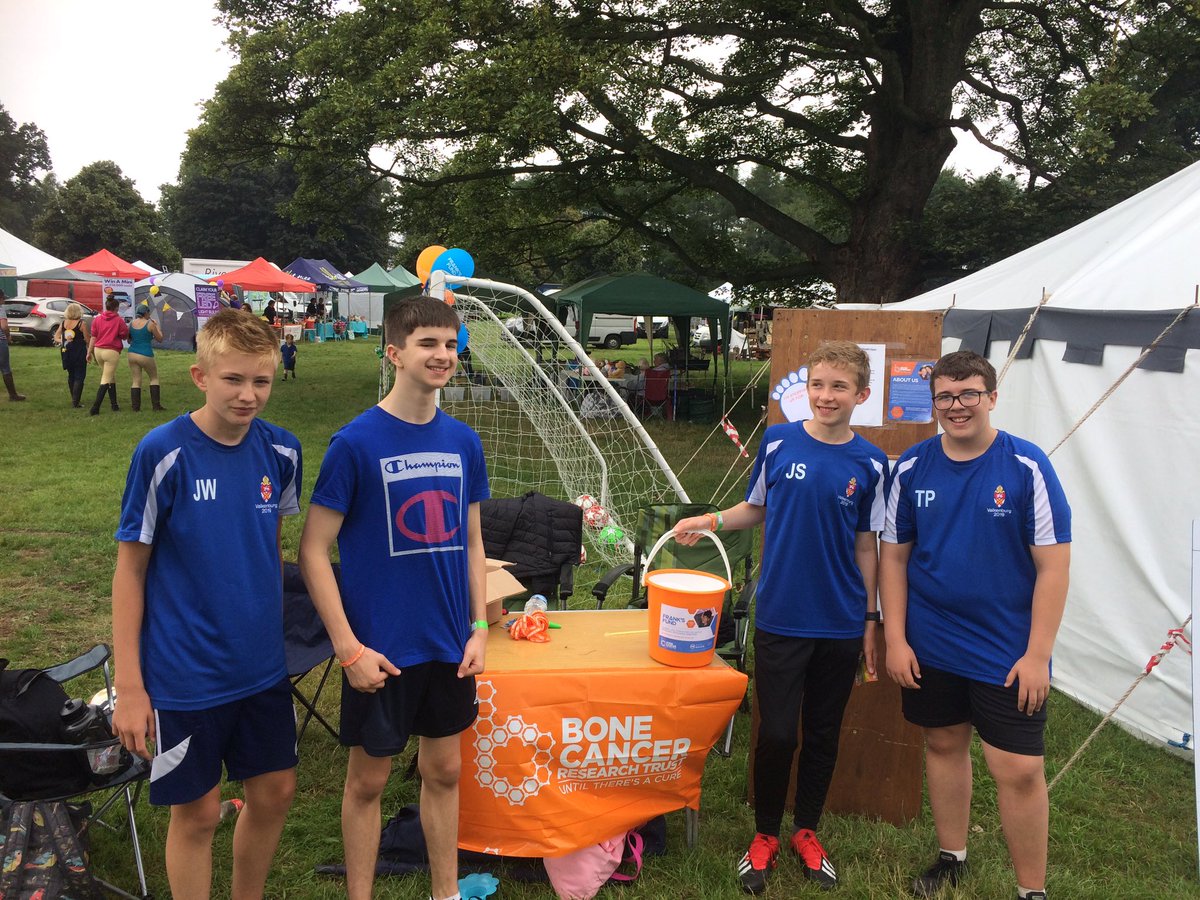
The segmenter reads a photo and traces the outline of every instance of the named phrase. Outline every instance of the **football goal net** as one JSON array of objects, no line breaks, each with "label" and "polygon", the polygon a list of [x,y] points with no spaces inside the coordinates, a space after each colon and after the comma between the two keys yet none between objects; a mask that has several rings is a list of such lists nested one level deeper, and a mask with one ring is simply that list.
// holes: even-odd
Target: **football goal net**
[{"label": "football goal net", "polygon": [[[584,505],[584,537],[589,560],[614,565],[631,560],[631,536],[639,507],[662,502],[688,501],[685,490],[644,427],[616,387],[597,368],[583,348],[536,296],[518,287],[482,278],[453,278],[454,305],[467,331],[467,351],[452,382],[441,392],[440,405],[449,414],[471,426],[482,437],[493,497],[519,496],[531,490]],[[391,366],[385,358],[381,359],[380,396],[389,389]],[[430,295],[444,294],[444,272],[431,276]]]}]

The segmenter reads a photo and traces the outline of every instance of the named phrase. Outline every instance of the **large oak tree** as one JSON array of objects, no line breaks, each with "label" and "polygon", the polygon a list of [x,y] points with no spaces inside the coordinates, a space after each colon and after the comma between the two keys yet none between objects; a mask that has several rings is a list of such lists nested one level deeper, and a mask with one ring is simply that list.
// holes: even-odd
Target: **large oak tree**
[{"label": "large oak tree", "polygon": [[[909,294],[922,278],[922,216],[949,154],[960,137],[985,142],[1019,164],[1030,188],[1055,183],[1082,164],[1111,152],[1136,154],[1162,125],[1160,102],[1183,106],[1194,67],[1154,56],[1168,46],[1195,45],[1194,2],[967,0],[464,0],[361,0],[350,11],[334,0],[219,0],[241,60],[207,109],[208,120],[238,127],[212,128],[207,152],[227,159],[286,153],[301,173],[300,199],[315,203],[350,162],[372,165],[379,176],[411,188],[429,189],[490,179],[501,186],[497,204],[536,175],[554,202],[555,217],[566,209],[664,247],[696,277],[759,284],[828,280],[844,300],[891,301]],[[692,228],[677,215],[695,193],[718,199],[738,228]],[[809,198],[798,209],[778,205],[746,175],[750,165],[763,169],[762,183],[787,181]],[[1130,57],[1130,45],[1149,25],[1167,34]],[[486,205],[469,214],[506,219]],[[1127,79],[1114,90],[1114,71]]]}]

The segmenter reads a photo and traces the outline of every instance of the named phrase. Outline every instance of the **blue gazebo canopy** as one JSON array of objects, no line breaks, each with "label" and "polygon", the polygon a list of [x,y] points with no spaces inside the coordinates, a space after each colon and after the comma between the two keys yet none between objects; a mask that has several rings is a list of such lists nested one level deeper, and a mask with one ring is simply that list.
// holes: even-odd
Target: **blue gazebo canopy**
[{"label": "blue gazebo canopy", "polygon": [[368,285],[346,277],[328,260],[298,258],[285,267],[285,271],[294,276],[310,282],[320,291],[365,292],[369,290]]}]

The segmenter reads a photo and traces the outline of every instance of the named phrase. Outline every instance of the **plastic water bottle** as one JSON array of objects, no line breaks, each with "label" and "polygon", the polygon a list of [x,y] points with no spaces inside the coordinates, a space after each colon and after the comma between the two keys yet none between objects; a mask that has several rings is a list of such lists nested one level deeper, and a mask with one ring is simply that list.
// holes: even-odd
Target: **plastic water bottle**
[{"label": "plastic water bottle", "polygon": [[221,801],[219,818],[221,822],[229,821],[237,817],[244,805],[244,801],[238,797]]},{"label": "plastic water bottle", "polygon": [[546,597],[540,594],[534,594],[526,601],[523,612],[527,615],[537,612],[545,613],[548,608],[548,603]]},{"label": "plastic water bottle", "polygon": [[[81,744],[93,744],[111,740],[113,736],[108,717],[100,707],[89,704],[80,699],[71,699],[65,702],[60,712],[63,733],[70,742]],[[106,775],[116,772],[120,765],[121,744],[114,744],[109,746],[89,748],[85,751],[93,774]]]}]

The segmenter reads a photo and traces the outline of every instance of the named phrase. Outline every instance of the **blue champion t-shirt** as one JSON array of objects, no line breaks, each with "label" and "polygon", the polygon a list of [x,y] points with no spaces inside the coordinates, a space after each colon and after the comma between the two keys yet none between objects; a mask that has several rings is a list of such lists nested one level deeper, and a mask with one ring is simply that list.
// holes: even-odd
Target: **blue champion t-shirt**
[{"label": "blue champion t-shirt", "polygon": [[470,505],[490,497],[481,439],[470,427],[438,410],[430,422],[419,425],[405,422],[377,406],[367,410],[334,434],[322,463],[311,501],[345,515],[338,537],[343,606],[355,636],[400,667],[434,661],[461,663],[471,623],[468,575],[468,517]]},{"label": "blue champion t-shirt", "polygon": [[761,575],[757,591],[756,628],[775,634],[800,637],[851,638],[863,635],[867,597],[863,577],[856,563],[854,550],[857,532],[876,532],[883,528],[887,455],[858,434],[845,444],[827,444],[809,436],[801,422],[772,425],[764,433],[750,478],[745,501],[766,508]]},{"label": "blue champion t-shirt", "polygon": [[282,580],[277,538],[281,516],[298,514],[302,456],[298,440],[286,430],[256,418],[240,444],[228,447],[205,435],[187,413],[150,431],[136,447],[129,468],[116,540],[152,545],[145,583],[145,606],[140,639],[140,654],[144,683],[154,708],[176,710],[202,709],[244,698],[275,684],[285,675],[282,611]]},{"label": "blue champion t-shirt", "polygon": [[1033,591],[1036,573],[1029,547],[1071,542],[1071,511],[1060,483],[1046,455],[1033,444],[1000,430],[987,452],[970,461],[954,461],[945,455],[939,435],[924,441],[904,452],[895,465],[882,541],[913,544],[908,566],[907,639],[919,662],[985,683],[1002,684],[1014,664],[1026,651],[1031,626]]}]

